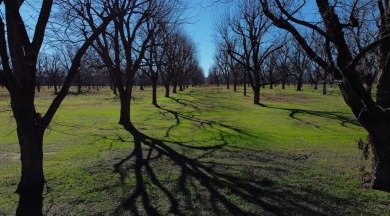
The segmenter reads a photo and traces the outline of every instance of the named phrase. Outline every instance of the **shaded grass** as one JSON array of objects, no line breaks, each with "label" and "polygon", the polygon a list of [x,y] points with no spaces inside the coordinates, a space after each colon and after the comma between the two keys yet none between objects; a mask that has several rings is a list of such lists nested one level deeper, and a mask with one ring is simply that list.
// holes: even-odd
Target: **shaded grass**
[{"label": "shaded grass", "polygon": [[[356,139],[365,138],[365,132],[357,124],[335,89],[331,89],[330,94],[323,96],[320,91],[313,91],[306,87],[305,91],[299,93],[290,88],[284,91],[277,88],[273,90],[263,89],[262,106],[253,106],[251,97],[243,97],[242,93],[215,87],[199,88],[191,88],[167,98],[158,97],[159,107],[151,106],[150,88],[143,91],[135,90],[132,114],[135,129],[125,130],[116,123],[118,119],[119,102],[108,89],[79,95],[69,95],[45,135],[44,144],[45,160],[44,164],[47,183],[45,194],[44,209],[49,215],[61,215],[65,214],[80,215],[119,214],[148,215],[288,215],[292,214],[330,215],[385,215],[389,213],[389,194],[360,187],[359,166],[369,164],[360,160],[361,154],[356,145]],[[0,214],[13,214],[17,203],[17,197],[14,193],[19,177],[18,147],[11,112],[0,112],[0,155],[0,164],[2,171],[0,177]],[[38,110],[43,112],[52,96],[48,89],[38,95]],[[0,110],[7,110],[9,102],[2,99]]]}]

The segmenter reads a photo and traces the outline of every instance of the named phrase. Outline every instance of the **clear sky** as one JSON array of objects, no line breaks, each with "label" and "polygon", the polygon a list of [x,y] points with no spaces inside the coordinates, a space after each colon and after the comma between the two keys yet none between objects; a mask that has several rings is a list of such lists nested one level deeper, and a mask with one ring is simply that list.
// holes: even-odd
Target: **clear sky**
[{"label": "clear sky", "polygon": [[[215,45],[213,37],[215,26],[215,17],[219,17],[231,5],[224,3],[213,0],[188,0],[188,10],[186,14],[188,17],[188,22],[185,26],[185,28],[197,45],[199,55],[200,64],[203,69],[206,76],[208,75],[208,71],[213,63],[213,59],[215,51]],[[304,11],[305,18],[309,17],[317,16],[315,9],[313,12],[314,5],[314,1],[308,1],[307,7]]]},{"label": "clear sky", "polygon": [[188,22],[185,26],[185,28],[197,45],[199,55],[200,64],[203,69],[206,76],[210,67],[213,63],[213,59],[215,46],[213,39],[214,23],[214,17],[220,13],[220,12],[216,6],[212,4],[210,0],[191,0],[188,6]]}]

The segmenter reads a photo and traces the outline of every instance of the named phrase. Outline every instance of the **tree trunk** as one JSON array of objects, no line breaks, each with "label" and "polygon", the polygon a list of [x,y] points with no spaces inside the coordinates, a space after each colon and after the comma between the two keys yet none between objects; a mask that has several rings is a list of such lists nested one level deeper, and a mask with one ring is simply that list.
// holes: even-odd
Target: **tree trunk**
[{"label": "tree trunk", "polygon": [[44,182],[45,182],[43,170],[43,130],[38,130],[36,126],[29,124],[32,127],[21,127],[19,122],[18,127],[18,133],[19,143],[21,151],[22,175],[16,192],[19,194],[19,201],[18,206],[16,211],[16,215],[42,215],[43,197]]},{"label": "tree trunk", "polygon": [[302,91],[302,86],[303,84],[302,79],[298,79],[297,82],[298,80],[297,87],[296,91]]},{"label": "tree trunk", "polygon": [[81,88],[82,89],[81,83],[79,83],[77,87],[77,94],[81,94],[82,92]]},{"label": "tree trunk", "polygon": [[155,106],[157,106],[157,79],[152,79],[152,104]]},{"label": "tree trunk", "polygon": [[255,87],[254,92],[254,104],[259,105],[260,103],[260,86],[256,86],[258,87]]},{"label": "tree trunk", "polygon": [[164,84],[165,90],[165,97],[168,98],[170,97],[170,88],[169,83],[165,83],[167,84]]},{"label": "tree trunk", "polygon": [[54,94],[57,95],[58,93],[58,89],[56,83],[54,86]]},{"label": "tree trunk", "polygon": [[130,115],[131,96],[132,92],[132,88],[131,87],[124,91],[119,90],[120,102],[120,117],[119,124],[120,124],[126,127],[127,126],[131,124]]},{"label": "tree trunk", "polygon": [[248,95],[247,94],[247,77],[245,72],[244,77],[244,96]]},{"label": "tree trunk", "polygon": [[114,95],[118,95],[117,90],[117,88],[114,84],[113,89],[113,93]]},{"label": "tree trunk", "polygon": [[30,95],[20,93],[16,94],[11,94],[11,104],[17,127],[17,134],[21,153],[20,157],[21,161],[21,179],[18,185],[16,193],[19,194],[19,203],[17,208],[16,215],[42,215],[43,195],[44,182],[45,182],[43,170],[43,136],[45,128],[40,126],[39,121],[41,117],[36,113],[34,103],[34,94]]},{"label": "tree trunk", "polygon": [[237,80],[234,80],[233,86],[234,90],[234,92],[237,92]]},{"label": "tree trunk", "polygon": [[323,86],[323,95],[326,95],[327,93],[327,85],[326,81],[324,81]]},{"label": "tree trunk", "polygon": [[173,82],[173,88],[172,93],[177,93],[177,83],[175,82]]},{"label": "tree trunk", "polygon": [[284,79],[282,79],[282,89],[285,90],[286,80]]},{"label": "tree trunk", "polygon": [[41,85],[38,81],[36,86],[37,88],[37,92],[40,92],[41,90]]},{"label": "tree trunk", "polygon": [[230,89],[230,79],[226,79],[227,85],[227,89]]},{"label": "tree trunk", "polygon": [[378,190],[390,192],[390,147],[389,142],[390,144],[390,129],[389,131],[390,125],[385,128],[381,128],[382,132],[376,133],[381,135],[370,135],[370,140],[372,143],[373,158],[372,171],[372,188]]}]

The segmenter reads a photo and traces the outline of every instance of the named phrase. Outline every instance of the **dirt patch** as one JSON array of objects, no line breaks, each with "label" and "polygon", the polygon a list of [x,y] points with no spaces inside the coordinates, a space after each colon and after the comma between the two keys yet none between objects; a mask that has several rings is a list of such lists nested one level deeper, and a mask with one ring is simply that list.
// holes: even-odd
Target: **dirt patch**
[{"label": "dirt patch", "polygon": [[21,159],[20,158],[20,153],[6,152],[2,152],[4,153],[0,153],[0,160],[9,159],[13,160],[13,161]]}]

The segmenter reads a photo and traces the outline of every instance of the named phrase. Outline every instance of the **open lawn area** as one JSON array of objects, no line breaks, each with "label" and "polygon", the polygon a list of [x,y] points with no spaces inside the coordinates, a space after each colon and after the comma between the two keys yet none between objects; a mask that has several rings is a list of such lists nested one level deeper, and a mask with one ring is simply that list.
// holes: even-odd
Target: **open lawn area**
[{"label": "open lawn area", "polygon": [[[167,98],[163,97],[163,88],[159,88],[158,107],[151,106],[151,89],[139,90],[135,86],[131,115],[137,133],[131,134],[118,124],[119,116],[119,99],[114,96],[108,87],[79,94],[68,95],[44,136],[44,166],[46,182],[43,212],[49,215],[356,215],[390,215],[390,197],[388,193],[368,189],[367,181],[370,170],[370,159],[364,160],[357,144],[358,139],[366,140],[366,132],[358,125],[337,88],[329,88],[329,95],[322,95],[320,90],[314,90],[305,85],[302,92],[295,92],[293,85],[282,91],[279,87],[262,89],[261,106],[254,106],[252,95],[244,96],[241,87],[237,93],[222,87],[192,87]],[[0,215],[14,215],[18,202],[18,195],[14,193],[20,178],[19,150],[14,119],[10,110],[10,103],[4,87],[0,93]],[[45,89],[37,95],[37,112],[44,112],[54,96],[51,89]]]}]

